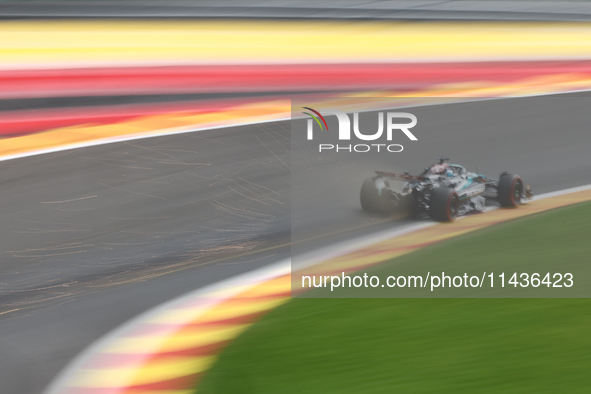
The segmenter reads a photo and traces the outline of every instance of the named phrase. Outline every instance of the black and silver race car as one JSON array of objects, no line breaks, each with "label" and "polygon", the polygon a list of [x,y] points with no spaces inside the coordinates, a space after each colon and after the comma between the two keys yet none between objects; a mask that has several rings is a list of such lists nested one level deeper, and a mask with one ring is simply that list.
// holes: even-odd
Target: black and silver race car
[{"label": "black and silver race car", "polygon": [[461,165],[447,163],[448,158],[440,157],[438,163],[427,167],[423,173],[417,176],[412,176],[407,173],[399,174],[376,171],[376,176],[366,179],[362,187],[360,196],[362,208],[367,211],[405,216],[411,215],[416,218],[429,217],[437,221],[453,221],[458,216],[473,212],[482,212],[491,201],[495,201],[503,207],[518,207],[522,202],[533,198],[531,187],[525,184],[520,176],[505,172],[501,174],[499,179],[492,179],[480,174],[469,172]]}]

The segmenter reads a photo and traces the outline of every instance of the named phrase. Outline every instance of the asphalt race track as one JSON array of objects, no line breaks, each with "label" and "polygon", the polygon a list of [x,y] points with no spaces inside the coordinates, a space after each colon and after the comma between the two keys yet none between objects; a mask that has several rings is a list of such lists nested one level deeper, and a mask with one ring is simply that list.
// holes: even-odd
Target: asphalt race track
[{"label": "asphalt race track", "polygon": [[307,186],[318,191],[310,201],[292,186],[291,168],[304,168],[308,164],[290,158],[290,125],[287,121],[174,135],[99,146],[0,162],[0,218],[0,355],[1,393],[39,393],[77,353],[106,333],[144,310],[192,290],[290,256],[292,192],[298,203],[293,215],[306,235],[298,245],[298,250],[308,250],[344,239],[369,233],[405,223],[363,213],[358,202],[359,187],[371,169],[419,171],[442,153],[473,170],[494,176],[507,169],[517,172],[540,193],[591,183],[589,98],[564,95],[558,98],[548,97],[496,100],[410,109],[420,120],[416,130],[419,141],[405,144],[405,150],[377,163],[364,163],[353,169],[342,168],[338,156],[328,155],[307,178]]}]

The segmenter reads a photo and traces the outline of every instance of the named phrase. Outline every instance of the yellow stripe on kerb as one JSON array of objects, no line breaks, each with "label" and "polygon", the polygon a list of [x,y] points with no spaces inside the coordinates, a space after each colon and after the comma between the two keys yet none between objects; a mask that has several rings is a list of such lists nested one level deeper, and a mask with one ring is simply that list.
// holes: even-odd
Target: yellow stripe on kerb
[{"label": "yellow stripe on kerb", "polygon": [[[274,307],[282,302],[282,299],[262,299],[264,300],[244,301],[240,302],[226,303],[216,306],[215,310],[216,312],[215,316],[208,312],[207,319],[211,321],[214,317],[218,320],[222,320],[237,316],[257,313]],[[146,321],[153,324],[181,324],[188,321],[187,317],[192,313],[192,308],[187,308],[185,309],[172,309]]]},{"label": "yellow stripe on kerb", "polygon": [[90,387],[94,388],[107,387],[117,387],[147,384],[169,380],[197,373],[206,370],[214,361],[214,357],[209,356],[207,357],[188,357],[157,362],[153,362],[144,365],[140,368],[135,367],[120,367],[108,369],[82,370],[70,384],[75,387]]},{"label": "yellow stripe on kerb", "polygon": [[250,325],[240,324],[228,326],[218,326],[203,328],[190,333],[179,334],[175,333],[168,336],[157,335],[151,336],[140,336],[128,338],[121,338],[114,341],[104,348],[104,353],[123,354],[145,354],[153,351],[164,352],[171,352],[180,351],[221,342],[233,338],[246,329]]}]

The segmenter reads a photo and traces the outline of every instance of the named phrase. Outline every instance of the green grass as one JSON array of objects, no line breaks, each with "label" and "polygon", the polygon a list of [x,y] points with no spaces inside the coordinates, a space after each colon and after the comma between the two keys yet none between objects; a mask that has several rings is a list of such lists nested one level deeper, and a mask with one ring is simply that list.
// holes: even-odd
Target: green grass
[{"label": "green grass", "polygon": [[[199,393],[211,394],[290,393],[530,393],[589,393],[591,389],[591,299],[418,299],[414,298],[350,299],[320,299],[298,298],[271,312],[227,348],[199,386]],[[487,263],[510,268],[519,260],[523,265],[518,268],[536,268],[560,271],[569,266],[581,269],[583,262],[588,266],[591,204],[587,203],[518,220],[473,233],[402,257],[377,268],[374,272],[410,269],[411,264],[426,269],[462,270],[476,266],[476,270],[488,269]],[[466,258],[470,253],[453,253],[458,246],[480,249],[484,262]]]}]

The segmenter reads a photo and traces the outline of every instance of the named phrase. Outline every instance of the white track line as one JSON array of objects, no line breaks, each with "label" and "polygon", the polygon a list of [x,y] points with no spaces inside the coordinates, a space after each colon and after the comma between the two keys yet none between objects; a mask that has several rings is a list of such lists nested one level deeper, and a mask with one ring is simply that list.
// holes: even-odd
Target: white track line
[{"label": "white track line", "polygon": [[149,132],[145,133],[126,135],[119,137],[114,137],[95,140],[81,143],[64,145],[46,149],[38,150],[12,155],[0,156],[0,162],[39,155],[59,152],[76,149],[129,141],[181,134],[234,127],[238,127],[251,125],[262,124],[273,122],[290,120],[292,118],[279,118],[261,121],[244,122],[233,124],[195,128],[170,131],[166,131],[154,133]]}]

